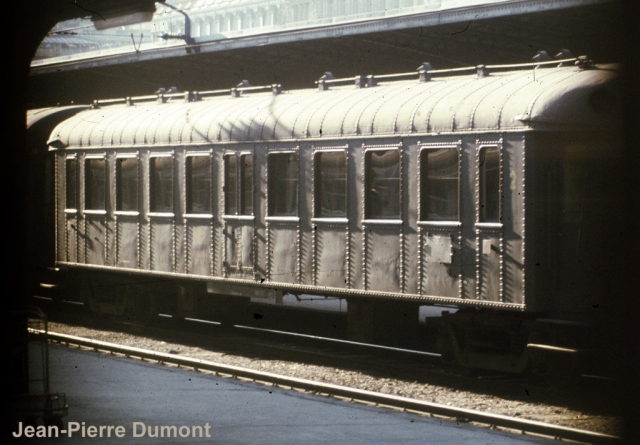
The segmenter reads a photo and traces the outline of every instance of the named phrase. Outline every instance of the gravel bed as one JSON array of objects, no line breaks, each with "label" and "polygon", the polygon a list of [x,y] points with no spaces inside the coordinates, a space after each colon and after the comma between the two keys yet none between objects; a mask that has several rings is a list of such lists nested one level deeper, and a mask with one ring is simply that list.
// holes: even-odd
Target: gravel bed
[{"label": "gravel bed", "polygon": [[519,400],[511,400],[489,394],[482,394],[420,382],[414,382],[378,377],[347,369],[237,355],[153,339],[142,336],[118,332],[99,330],[53,322],[49,322],[50,331],[162,352],[175,354],[289,376],[412,398],[441,404],[540,421],[607,434],[620,435],[621,423],[619,418],[611,415],[604,415],[559,405],[555,406],[545,403],[530,403]]}]

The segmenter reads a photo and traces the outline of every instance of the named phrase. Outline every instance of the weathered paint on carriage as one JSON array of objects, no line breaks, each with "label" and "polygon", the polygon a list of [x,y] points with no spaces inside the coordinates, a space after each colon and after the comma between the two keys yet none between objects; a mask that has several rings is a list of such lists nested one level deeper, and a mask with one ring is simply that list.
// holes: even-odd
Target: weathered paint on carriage
[{"label": "weathered paint on carriage", "polygon": [[[127,271],[276,288],[297,292],[311,292],[356,297],[372,296],[438,303],[523,309],[533,302],[525,298],[525,147],[533,130],[592,129],[614,116],[603,116],[602,108],[594,105],[594,95],[616,82],[614,70],[565,67],[524,70],[481,77],[475,75],[435,78],[429,82],[397,81],[371,88],[331,87],[328,91],[304,90],[276,95],[256,93],[237,98],[216,96],[197,102],[151,103],[90,109],[60,124],[51,135],[51,146],[58,151],[58,209],[64,210],[64,161],[68,152],[78,156],[82,176],[84,153],[105,153],[113,161],[115,152],[133,154],[139,159],[142,200],[138,215],[120,215],[114,211],[115,166],[107,161],[109,194],[105,222],[116,248],[92,248],[86,237],[101,238],[87,226],[92,217],[84,212],[82,186],[77,212],[67,214],[68,225],[58,225],[59,262],[77,266],[120,268]],[[420,151],[453,146],[460,155],[460,215],[457,221],[420,221]],[[366,152],[392,149],[399,153],[399,219],[367,219],[365,210],[367,167]],[[314,218],[314,163],[318,152],[339,150],[347,154],[347,218]],[[240,218],[224,214],[224,155],[250,152],[254,157],[254,215]],[[269,216],[269,157],[279,153],[298,153],[298,206],[295,216]],[[211,155],[213,193],[211,214],[197,218],[186,214],[184,173],[187,154]],[[488,146],[500,152],[500,220],[486,225],[479,219],[481,151]],[[150,155],[171,154],[175,171],[174,210],[163,215],[149,211]],[[108,238],[98,244],[110,246]]]}]

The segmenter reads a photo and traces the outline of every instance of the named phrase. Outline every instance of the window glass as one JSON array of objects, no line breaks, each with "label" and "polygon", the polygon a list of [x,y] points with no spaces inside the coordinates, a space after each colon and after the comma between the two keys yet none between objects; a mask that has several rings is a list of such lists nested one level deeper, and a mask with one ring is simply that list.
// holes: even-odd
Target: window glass
[{"label": "window glass", "polygon": [[71,209],[77,209],[78,172],[77,163],[76,159],[66,159],[66,208]]},{"label": "window glass", "polygon": [[139,182],[138,161],[136,158],[122,158],[116,160],[116,211],[138,211],[138,186]]},{"label": "window glass", "polygon": [[346,156],[344,152],[320,152],[316,153],[315,171],[315,217],[347,217],[346,206],[347,201],[346,194],[347,181],[346,172]]},{"label": "window glass", "polygon": [[234,215],[238,214],[238,178],[237,155],[229,155],[225,157],[225,214],[230,215]]},{"label": "window glass", "polygon": [[85,165],[85,210],[105,210],[105,185],[106,180],[105,163],[105,159],[87,159]]},{"label": "window glass", "polygon": [[400,155],[399,150],[374,151],[370,151],[365,153],[366,194],[365,198],[366,210],[366,218],[375,219],[401,219],[400,208]]},{"label": "window glass", "polygon": [[225,157],[225,213],[229,215],[253,215],[253,155],[249,154],[238,155],[229,155]]},{"label": "window glass", "polygon": [[155,157],[150,159],[150,212],[173,212],[173,157]]},{"label": "window glass", "polygon": [[208,156],[190,156],[186,158],[186,181],[187,185],[186,196],[187,203],[186,208],[187,213],[211,213],[211,192],[212,188],[211,165],[211,158]]},{"label": "window glass", "polygon": [[494,147],[486,147],[481,149],[479,164],[479,171],[480,175],[479,180],[480,192],[479,207],[480,222],[500,222],[500,154],[498,148]]},{"label": "window glass", "polygon": [[275,153],[268,156],[268,164],[269,188],[269,216],[297,216],[298,198],[298,155],[295,153]]},{"label": "window glass", "polygon": [[459,221],[459,156],[457,148],[444,148],[442,149],[426,149],[421,151],[421,220],[436,220]]},{"label": "window glass", "polygon": [[241,172],[240,176],[242,179],[241,189],[242,207],[241,205],[243,215],[253,215],[253,155],[249,154],[241,155],[241,164],[240,162]]}]

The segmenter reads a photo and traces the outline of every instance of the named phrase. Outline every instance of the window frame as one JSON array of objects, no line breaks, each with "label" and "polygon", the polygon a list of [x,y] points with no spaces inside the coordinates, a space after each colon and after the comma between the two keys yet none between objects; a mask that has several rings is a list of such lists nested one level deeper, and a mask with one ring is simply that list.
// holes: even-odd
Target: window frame
[{"label": "window frame", "polygon": [[[207,152],[198,152],[186,153],[184,159],[184,178],[185,192],[184,196],[185,200],[184,205],[184,213],[186,217],[202,216],[213,217],[214,201],[214,183],[213,166],[214,164],[211,150]],[[199,158],[197,157],[207,158],[209,161],[208,171],[209,175],[209,194],[208,211],[200,212],[194,212],[189,208],[191,201],[191,189],[189,160],[192,158]]]},{"label": "window frame", "polygon": [[[115,215],[139,215],[142,204],[141,190],[142,170],[139,156],[136,154],[117,154],[115,160],[114,171],[115,211]],[[137,197],[137,210],[119,210],[119,200],[121,183],[118,176],[120,161],[132,159],[136,161],[137,177],[137,187],[136,191]]]},{"label": "window frame", "polygon": [[[338,148],[316,149],[313,154],[313,163],[312,167],[313,171],[313,214],[312,221],[319,221],[323,220],[332,221],[347,221],[349,217],[349,175],[348,168],[349,160],[348,151],[344,148]],[[341,153],[344,157],[344,215],[322,215],[319,211],[321,200],[320,191],[319,170],[321,166],[319,160],[320,156],[328,153]]]},{"label": "window frame", "polygon": [[[476,204],[476,224],[488,226],[502,226],[503,210],[502,196],[504,184],[503,183],[503,157],[502,146],[495,144],[484,144],[478,146],[477,151],[476,173],[477,177]],[[485,202],[483,186],[483,182],[484,162],[482,162],[483,152],[488,149],[495,150],[498,155],[498,176],[497,201],[497,220],[493,219],[485,219],[483,216],[483,203]]]},{"label": "window frame", "polygon": [[[148,161],[148,185],[147,185],[149,213],[150,216],[166,216],[171,217],[175,216],[176,202],[175,196],[176,180],[176,173],[175,156],[171,153],[150,153]],[[154,189],[155,183],[153,175],[153,163],[155,159],[160,159],[163,158],[167,158],[171,160],[172,176],[171,199],[171,211],[158,210],[154,210],[153,207]]]},{"label": "window frame", "polygon": [[[301,172],[300,163],[300,155],[298,150],[275,150],[267,153],[267,220],[295,221],[299,221],[300,209],[300,176]],[[296,194],[295,203],[295,214],[274,214],[274,210],[275,204],[274,200],[276,195],[272,189],[274,177],[271,170],[271,159],[276,156],[283,156],[286,155],[295,155],[296,159],[296,173],[295,177],[296,185],[295,190]]]},{"label": "window frame", "polygon": [[[403,151],[401,145],[390,145],[392,146],[369,147],[365,147],[363,154],[363,197],[363,222],[368,223],[402,224],[403,220],[403,180]],[[371,176],[368,160],[371,153],[376,152],[393,152],[394,150],[398,155],[398,180],[397,184],[398,194],[398,214],[390,216],[372,216],[370,208],[370,200],[369,196]]]},{"label": "window frame", "polygon": [[[253,219],[256,213],[255,208],[256,201],[255,198],[255,156],[253,152],[249,151],[229,151],[224,154],[223,159],[223,191],[224,201],[223,212],[224,218],[246,219],[245,218]],[[227,160],[233,157],[235,160],[235,193],[234,191],[236,210],[233,214],[228,212],[229,196],[229,172]],[[246,204],[245,195],[247,191],[244,181],[246,177],[251,178],[251,213],[246,212]],[[247,177],[244,163],[244,158],[250,155],[252,162],[250,174]]]},{"label": "window frame", "polygon": [[[106,154],[102,153],[103,154],[97,154],[85,155],[82,164],[83,164],[82,181],[83,190],[82,197],[83,213],[90,215],[105,215],[109,206],[108,181],[108,163],[106,158]],[[103,186],[103,208],[88,208],[88,200],[89,194],[87,184],[89,167],[88,169],[89,162],[96,160],[102,161],[104,173]]]},{"label": "window frame", "polygon": [[[462,151],[460,145],[448,144],[444,145],[425,145],[420,147],[418,157],[418,183],[419,189],[418,200],[419,206],[417,214],[419,223],[428,224],[459,224],[462,219],[462,199],[461,195],[462,175]],[[428,208],[428,188],[426,187],[428,177],[427,173],[428,165],[423,158],[429,152],[437,151],[438,150],[455,150],[457,155],[457,219],[429,219],[427,214]]]},{"label": "window frame", "polygon": [[[65,201],[64,203],[65,209],[65,213],[73,214],[78,213],[80,201],[80,189],[79,185],[80,163],[78,157],[75,155],[71,155],[64,158],[65,197]],[[70,186],[69,188],[69,170],[68,166],[71,160],[75,167],[75,171],[74,186],[73,188],[75,204],[72,208],[68,206]]]}]

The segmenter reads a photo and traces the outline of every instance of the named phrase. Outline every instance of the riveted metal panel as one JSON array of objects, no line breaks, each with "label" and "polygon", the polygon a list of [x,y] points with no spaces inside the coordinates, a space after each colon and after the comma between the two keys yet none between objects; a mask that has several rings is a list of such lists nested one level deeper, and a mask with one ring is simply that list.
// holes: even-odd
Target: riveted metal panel
[{"label": "riveted metal panel", "polygon": [[75,214],[69,214],[71,215],[66,215],[64,232],[65,236],[64,244],[63,245],[65,249],[64,260],[65,261],[72,263],[78,262],[79,243],[78,238],[79,240],[78,232],[79,220]]},{"label": "riveted metal panel", "polygon": [[253,220],[249,221],[237,220],[226,220],[224,228],[224,259],[225,276],[249,276],[253,277],[255,265],[254,263],[255,235]]},{"label": "riveted metal panel", "polygon": [[84,244],[85,254],[85,263],[89,264],[102,265],[106,264],[108,237],[108,233],[106,223],[106,217],[104,216],[87,215],[85,218],[85,232],[83,236],[85,240]]},{"label": "riveted metal panel", "polygon": [[212,221],[207,219],[196,220],[187,220],[186,225],[186,242],[187,246],[186,267],[186,272],[190,274],[203,275],[211,275],[213,267],[212,260]]},{"label": "riveted metal panel", "polygon": [[116,266],[127,268],[139,268],[139,258],[138,260],[140,238],[139,237],[139,221],[138,216],[130,216],[118,215],[116,221]]},{"label": "riveted metal panel", "polygon": [[284,283],[298,283],[298,261],[299,239],[298,223],[280,222],[273,222],[269,221],[267,225],[268,276],[270,281]]},{"label": "riveted metal panel", "polygon": [[368,224],[363,228],[364,266],[365,290],[369,290],[399,293],[403,292],[403,253],[402,230],[401,225]]},{"label": "riveted metal panel", "polygon": [[169,272],[174,272],[175,256],[174,246],[175,234],[174,225],[173,220],[161,218],[152,218],[149,224],[150,234],[149,238],[150,268],[153,270]]},{"label": "riveted metal panel", "polygon": [[347,224],[315,223],[313,234],[313,246],[314,254],[313,260],[314,276],[314,285],[320,286],[342,288],[347,287],[348,261],[348,247],[349,233]]}]

